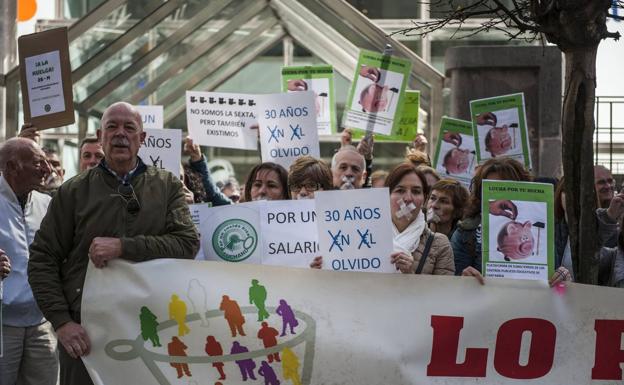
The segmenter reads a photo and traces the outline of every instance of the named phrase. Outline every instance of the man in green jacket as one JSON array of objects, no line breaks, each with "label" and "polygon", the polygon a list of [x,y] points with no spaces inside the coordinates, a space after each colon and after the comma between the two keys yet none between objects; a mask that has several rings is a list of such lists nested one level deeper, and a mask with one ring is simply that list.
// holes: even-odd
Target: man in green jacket
[{"label": "man in green jacket", "polygon": [[89,260],[98,268],[104,268],[109,260],[119,258],[139,262],[157,258],[193,258],[199,249],[199,239],[185,202],[181,182],[171,173],[145,165],[137,155],[144,136],[141,116],[132,105],[122,102],[111,105],[104,113],[97,133],[106,156],[98,166],[82,173],[64,183],[55,196],[30,248],[29,281],[37,303],[44,315],[52,324],[58,335],[61,372],[61,384],[88,384],[92,383],[80,357],[89,354],[90,342],[87,333],[80,324],[80,310],[82,290]]}]

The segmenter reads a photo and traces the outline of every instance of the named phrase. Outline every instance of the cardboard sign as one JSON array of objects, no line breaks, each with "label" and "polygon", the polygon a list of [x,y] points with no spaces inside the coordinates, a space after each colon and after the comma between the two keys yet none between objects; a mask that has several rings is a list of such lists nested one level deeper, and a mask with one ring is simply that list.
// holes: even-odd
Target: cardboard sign
[{"label": "cardboard sign", "polygon": [[186,91],[186,102],[187,124],[190,137],[198,144],[210,147],[218,147],[251,150],[257,150],[257,139],[256,96],[244,94]]},{"label": "cardboard sign", "polygon": [[318,131],[318,135],[329,135],[337,133],[334,88],[334,74],[333,67],[329,65],[323,65],[319,66],[283,67],[281,71],[282,77],[282,92],[312,91],[315,96],[315,107]]},{"label": "cardboard sign", "polygon": [[[624,332],[622,317],[623,289],[568,283],[563,291],[549,290],[543,283],[490,278],[482,287],[473,277],[373,274],[360,273],[350,274],[280,267],[183,260],[160,259],[137,263],[114,259],[102,270],[89,263],[83,290],[81,320],[91,342],[91,352],[82,358],[95,385],[114,384],[256,384],[309,385],[330,384],[353,385],[477,385],[621,385],[623,380],[621,339]],[[220,366],[227,377],[221,381]],[[222,348],[213,350],[216,341]]]},{"label": "cardboard sign", "polygon": [[24,116],[24,122],[32,124],[39,129],[43,129],[64,126],[75,122],[69,51],[67,33],[67,28],[63,27],[32,34],[20,36],[18,40],[20,71],[20,78]]},{"label": "cardboard sign", "polygon": [[[392,133],[389,135],[374,134],[374,140],[378,142],[400,142],[411,143],[418,132],[418,128],[420,105],[420,91],[416,91],[406,90],[400,117],[398,124],[394,126]],[[365,133],[358,130],[353,133],[353,138],[358,139],[364,137]]]},{"label": "cardboard sign", "polygon": [[164,110],[163,106],[153,105],[148,106],[146,105],[137,105],[135,107],[141,115],[144,129],[164,129]]},{"label": "cardboard sign", "polygon": [[181,155],[182,131],[178,129],[143,129],[146,133],[145,140],[140,147],[138,155],[143,160],[145,164],[149,165],[172,172],[176,177],[180,178]]},{"label": "cardboard sign", "polygon": [[316,222],[315,204],[313,200],[294,200],[292,201],[259,201],[204,209],[205,220],[201,224],[201,236],[205,259],[218,261],[239,262],[309,268],[309,265],[319,252]]},{"label": "cardboard sign", "polygon": [[524,97],[523,93],[514,94],[470,101],[473,131],[478,162],[481,163],[486,160],[494,157],[505,156],[513,158],[524,164],[530,170],[532,166],[529,146]]},{"label": "cardboard sign", "polygon": [[349,271],[396,272],[395,266],[390,263],[390,256],[393,250],[393,240],[389,193],[387,188],[364,189],[335,191],[317,191],[315,195],[320,252],[323,257],[323,268],[332,270]]},{"label": "cardboard sign", "polygon": [[279,164],[288,169],[294,160],[303,155],[309,155],[316,158],[320,158],[320,151],[315,110],[315,94],[311,91],[300,91],[302,92],[262,95],[257,97],[257,106],[262,158],[262,162],[273,162]]},{"label": "cardboard sign", "polygon": [[474,174],[477,163],[475,144],[471,122],[447,117],[442,117],[436,150],[433,162],[433,166],[440,176],[451,178],[458,181],[469,188]]},{"label": "cardboard sign", "polygon": [[345,118],[343,123],[344,127],[356,128],[369,132],[373,132],[385,135],[390,135],[398,124],[402,109],[405,90],[411,69],[411,61],[370,51],[361,50],[345,109]]},{"label": "cardboard sign", "polygon": [[554,272],[554,201],[553,186],[549,184],[525,182],[512,182],[484,180],[482,188],[482,258],[482,267],[484,276],[548,281]]}]

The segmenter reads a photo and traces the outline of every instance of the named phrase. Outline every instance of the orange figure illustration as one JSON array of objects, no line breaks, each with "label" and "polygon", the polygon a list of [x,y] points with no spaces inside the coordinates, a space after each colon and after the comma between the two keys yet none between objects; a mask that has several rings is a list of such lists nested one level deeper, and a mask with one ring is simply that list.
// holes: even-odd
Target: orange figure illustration
[{"label": "orange figure illustration", "polygon": [[[262,340],[265,348],[269,348],[277,345],[277,337],[279,333],[278,330],[272,327],[268,326],[267,322],[262,322],[262,327],[258,332],[257,337]],[[279,352],[278,352],[267,355],[269,363],[272,363],[274,359],[278,362],[280,362]]]},{"label": "orange figure illustration", "polygon": [[172,294],[171,301],[169,304],[169,318],[175,320],[178,324],[178,335],[183,336],[191,331],[185,323],[186,319],[187,311],[186,303],[180,299],[176,294]]},{"label": "orange figure illustration", "polygon": [[[187,356],[185,351],[187,347],[178,337],[174,336],[171,341],[168,345],[168,354],[171,356]],[[180,378],[184,375],[190,377],[192,376],[189,367],[187,363],[177,363],[173,362],[169,364],[177,370],[177,377]]]},{"label": "orange figure illustration", "polygon": [[283,377],[285,380],[289,380],[295,385],[301,385],[301,381],[299,375],[299,366],[300,366],[298,358],[292,350],[286,347],[282,351],[282,367]]},{"label": "orange figure illustration", "polygon": [[244,333],[243,326],[245,320],[238,304],[235,300],[231,300],[227,295],[222,296],[222,301],[219,309],[224,312],[224,317],[227,321],[229,325],[232,335],[232,337],[236,337],[237,333],[243,336],[247,335]]},{"label": "orange figure illustration", "polygon": [[[209,356],[223,356],[223,350],[221,344],[216,340],[214,336],[209,336],[206,338],[205,351]],[[220,376],[219,380],[226,380],[226,375],[223,370],[224,362],[213,362],[212,365],[214,367],[219,371]]]}]

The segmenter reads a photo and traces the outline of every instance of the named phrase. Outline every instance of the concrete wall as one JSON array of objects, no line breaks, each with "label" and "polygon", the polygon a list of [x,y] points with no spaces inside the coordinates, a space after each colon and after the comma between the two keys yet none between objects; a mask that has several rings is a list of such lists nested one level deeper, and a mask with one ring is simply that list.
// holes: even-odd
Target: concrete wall
[{"label": "concrete wall", "polygon": [[520,92],[524,92],[533,170],[535,176],[561,176],[561,138],[560,131],[562,100],[562,55],[557,47],[527,46],[472,46],[470,47],[454,47],[447,50],[445,61],[447,84],[451,91],[450,102],[450,116],[461,119],[470,120],[469,100],[477,99]]}]

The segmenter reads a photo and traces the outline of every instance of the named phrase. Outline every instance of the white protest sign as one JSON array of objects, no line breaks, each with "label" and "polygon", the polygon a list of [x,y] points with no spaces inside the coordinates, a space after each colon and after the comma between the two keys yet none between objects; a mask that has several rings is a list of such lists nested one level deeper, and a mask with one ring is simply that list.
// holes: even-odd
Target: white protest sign
[{"label": "white protest sign", "polygon": [[260,264],[262,255],[262,243],[260,237],[260,215],[258,203],[263,202],[248,202],[239,204],[214,207],[207,210],[205,221],[201,223],[200,233],[201,237],[201,246],[204,252],[205,259],[210,260],[234,262],[242,262]]},{"label": "white protest sign", "polygon": [[312,91],[302,91],[301,92],[264,95],[258,96],[257,103],[257,110],[260,133],[261,150],[263,162],[273,162],[281,165],[287,169],[296,158],[305,155],[309,155],[316,158],[320,157],[320,151],[315,111],[315,97]]},{"label": "white protest sign", "polygon": [[266,201],[261,210],[261,231],[264,247],[264,251],[262,259],[262,264],[298,267],[308,267],[313,258],[319,255],[319,249],[316,223],[315,202],[309,199],[287,201]]},{"label": "white protest sign", "polygon": [[198,144],[213,147],[231,148],[249,150],[257,150],[257,121],[255,113],[256,96],[247,94],[186,91],[186,102],[187,124],[190,137]]},{"label": "white protest sign", "polygon": [[208,216],[208,212],[211,207],[208,203],[198,203],[194,204],[190,204],[188,205],[191,215],[193,222],[198,230],[198,232],[201,228],[201,224],[206,220]]},{"label": "white protest sign", "polygon": [[60,52],[58,50],[24,58],[26,69],[26,80],[28,88],[28,93],[31,117],[36,117],[61,112],[65,110],[65,105],[61,73]]},{"label": "white protest sign", "polygon": [[143,129],[146,133],[146,137],[139,150],[139,155],[146,164],[162,169],[168,170],[178,177],[180,176],[181,154],[181,148],[182,132],[178,129]]},{"label": "white protest sign", "polygon": [[320,253],[323,257],[323,268],[332,270],[388,272],[396,272],[395,267],[389,262],[393,247],[393,239],[388,188],[374,188],[367,189],[328,191],[320,191],[315,193],[318,232],[320,248]]},{"label": "white protest sign", "polygon": [[139,111],[142,118],[143,124],[144,129],[164,129],[164,110],[163,106],[159,105],[138,105],[134,107]]}]

